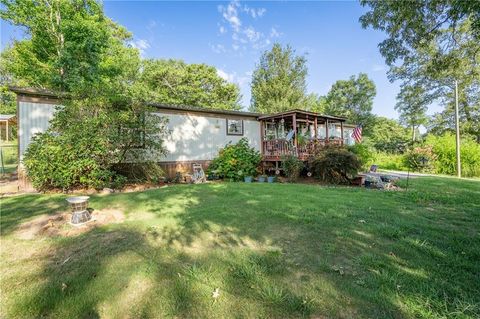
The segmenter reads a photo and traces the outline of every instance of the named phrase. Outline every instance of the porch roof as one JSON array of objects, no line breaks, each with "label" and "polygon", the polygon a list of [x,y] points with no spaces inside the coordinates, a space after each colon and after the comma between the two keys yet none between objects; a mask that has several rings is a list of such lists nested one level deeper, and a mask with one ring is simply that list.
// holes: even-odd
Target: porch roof
[{"label": "porch roof", "polygon": [[334,116],[328,115],[324,115],[319,113],[313,112],[298,109],[295,109],[284,112],[277,113],[275,114],[259,116],[258,119],[261,120],[266,120],[278,118],[282,118],[287,116],[291,116],[295,114],[297,119],[305,119],[309,117],[315,118],[323,120],[330,120],[338,122],[345,122],[347,119],[343,117]]}]

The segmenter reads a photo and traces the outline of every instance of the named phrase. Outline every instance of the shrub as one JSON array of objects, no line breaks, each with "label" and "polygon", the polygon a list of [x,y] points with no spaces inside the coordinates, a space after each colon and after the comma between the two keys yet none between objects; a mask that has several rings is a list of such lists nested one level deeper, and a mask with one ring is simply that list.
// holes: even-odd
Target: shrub
[{"label": "shrub", "polygon": [[293,182],[297,180],[300,174],[304,167],[304,163],[295,156],[291,155],[287,156],[282,157],[282,168],[289,181],[289,182]]},{"label": "shrub", "polygon": [[433,172],[435,156],[431,146],[418,146],[413,148],[406,153],[405,153],[403,158],[405,166],[414,171],[421,172]]},{"label": "shrub", "polygon": [[246,138],[242,138],[238,143],[234,144],[229,143],[224,148],[220,150],[218,155],[209,166],[208,171],[211,175],[214,171],[216,175],[233,180],[239,180],[244,177],[256,175],[257,170],[261,160],[261,156],[259,152],[253,148],[249,147],[248,141]]},{"label": "shrub", "polygon": [[361,168],[361,163],[355,154],[342,147],[329,147],[319,152],[311,159],[310,164],[316,177],[323,181],[338,184],[345,184],[349,183],[349,180],[355,176]]},{"label": "shrub", "polygon": [[405,170],[405,172],[408,168],[405,164],[404,160],[404,156],[400,154],[395,154],[382,152],[378,152],[374,154],[374,163],[377,164],[380,169],[394,170],[398,170],[400,171]]},{"label": "shrub", "polygon": [[[431,146],[432,150],[435,155],[434,166],[434,172],[442,174],[449,174],[453,175],[456,174],[456,145],[455,134],[447,133],[440,136],[429,135],[426,140],[426,144]],[[461,141],[461,154],[462,176],[469,177],[480,176],[480,144],[476,143],[473,137],[466,136],[462,136]]]},{"label": "shrub", "polygon": [[369,146],[362,143],[360,144],[356,144],[349,146],[348,147],[348,151],[349,151],[355,154],[360,162],[361,166],[362,169],[367,170],[370,168],[370,165],[374,164],[375,156],[374,150],[370,147]]},{"label": "shrub", "polygon": [[71,135],[56,135],[48,131],[45,133],[36,135],[26,151],[23,162],[28,176],[36,189],[43,191],[56,188],[60,188],[64,190],[79,186],[92,187],[98,189],[113,185],[118,186],[124,182],[124,179],[111,171],[106,163],[102,163],[96,160],[98,154],[102,154],[106,151],[103,144],[99,143],[94,136],[84,135],[77,135],[78,139],[74,142],[70,139]]}]

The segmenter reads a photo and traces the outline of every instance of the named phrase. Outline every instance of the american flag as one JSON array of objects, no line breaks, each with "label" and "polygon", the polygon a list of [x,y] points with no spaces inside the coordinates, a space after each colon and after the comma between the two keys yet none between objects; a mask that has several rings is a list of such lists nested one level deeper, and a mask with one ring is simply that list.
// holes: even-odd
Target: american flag
[{"label": "american flag", "polygon": [[360,143],[362,139],[362,127],[363,126],[359,125],[355,127],[352,134],[352,138],[354,138],[357,143]]}]

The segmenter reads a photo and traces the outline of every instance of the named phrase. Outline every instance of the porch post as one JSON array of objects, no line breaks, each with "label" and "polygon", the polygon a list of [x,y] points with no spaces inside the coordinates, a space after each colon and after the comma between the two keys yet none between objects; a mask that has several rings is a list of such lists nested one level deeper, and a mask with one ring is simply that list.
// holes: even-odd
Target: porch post
[{"label": "porch post", "polygon": [[296,113],[293,113],[292,117],[292,121],[294,133],[294,146],[297,147],[297,135],[296,118]]},{"label": "porch post", "polygon": [[329,143],[329,130],[328,128],[329,124],[328,117],[325,122],[326,136],[326,143]]},{"label": "porch post", "polygon": [[261,135],[261,142],[260,140],[261,144],[261,154],[263,157],[264,153],[264,132],[265,134],[264,129],[265,131],[264,126],[264,122],[262,119],[260,122],[260,128],[261,132],[260,137]]},{"label": "porch post", "polygon": [[7,118],[6,125],[6,141],[9,141],[9,121]]},{"label": "porch post", "polygon": [[341,145],[344,145],[344,136],[343,125],[343,121],[340,122],[341,134]]},{"label": "porch post", "polygon": [[317,121],[317,117],[315,117],[314,120],[314,140],[317,140],[318,135],[317,126],[318,125]]}]

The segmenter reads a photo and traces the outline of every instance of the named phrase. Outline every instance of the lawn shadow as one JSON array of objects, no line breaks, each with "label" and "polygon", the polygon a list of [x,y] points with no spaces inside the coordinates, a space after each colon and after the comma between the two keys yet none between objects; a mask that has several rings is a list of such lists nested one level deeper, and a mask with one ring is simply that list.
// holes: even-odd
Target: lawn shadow
[{"label": "lawn shadow", "polygon": [[[38,286],[26,297],[18,300],[13,309],[20,318],[25,310],[30,317],[59,316],[95,317],[107,313],[114,317],[122,312],[124,317],[154,317],[160,314],[169,317],[269,317],[404,318],[423,315],[448,316],[457,313],[473,317],[479,313],[479,286],[473,284],[478,278],[479,243],[474,211],[477,202],[465,202],[461,209],[452,201],[452,196],[468,197],[468,188],[458,193],[437,195],[416,180],[411,186],[413,191],[388,193],[348,188],[326,188],[309,185],[298,185],[298,191],[292,197],[290,185],[258,185],[230,184],[175,186],[166,189],[91,198],[91,206],[97,209],[108,207],[121,207],[128,217],[124,224],[92,230],[79,236],[55,241],[52,253],[45,258]],[[6,225],[9,232],[17,222],[11,216]],[[45,213],[49,206],[46,200],[37,202]],[[211,294],[218,286],[221,296],[217,301]],[[444,221],[455,215],[456,226]],[[382,208],[374,205],[380,196],[382,200]]]}]

